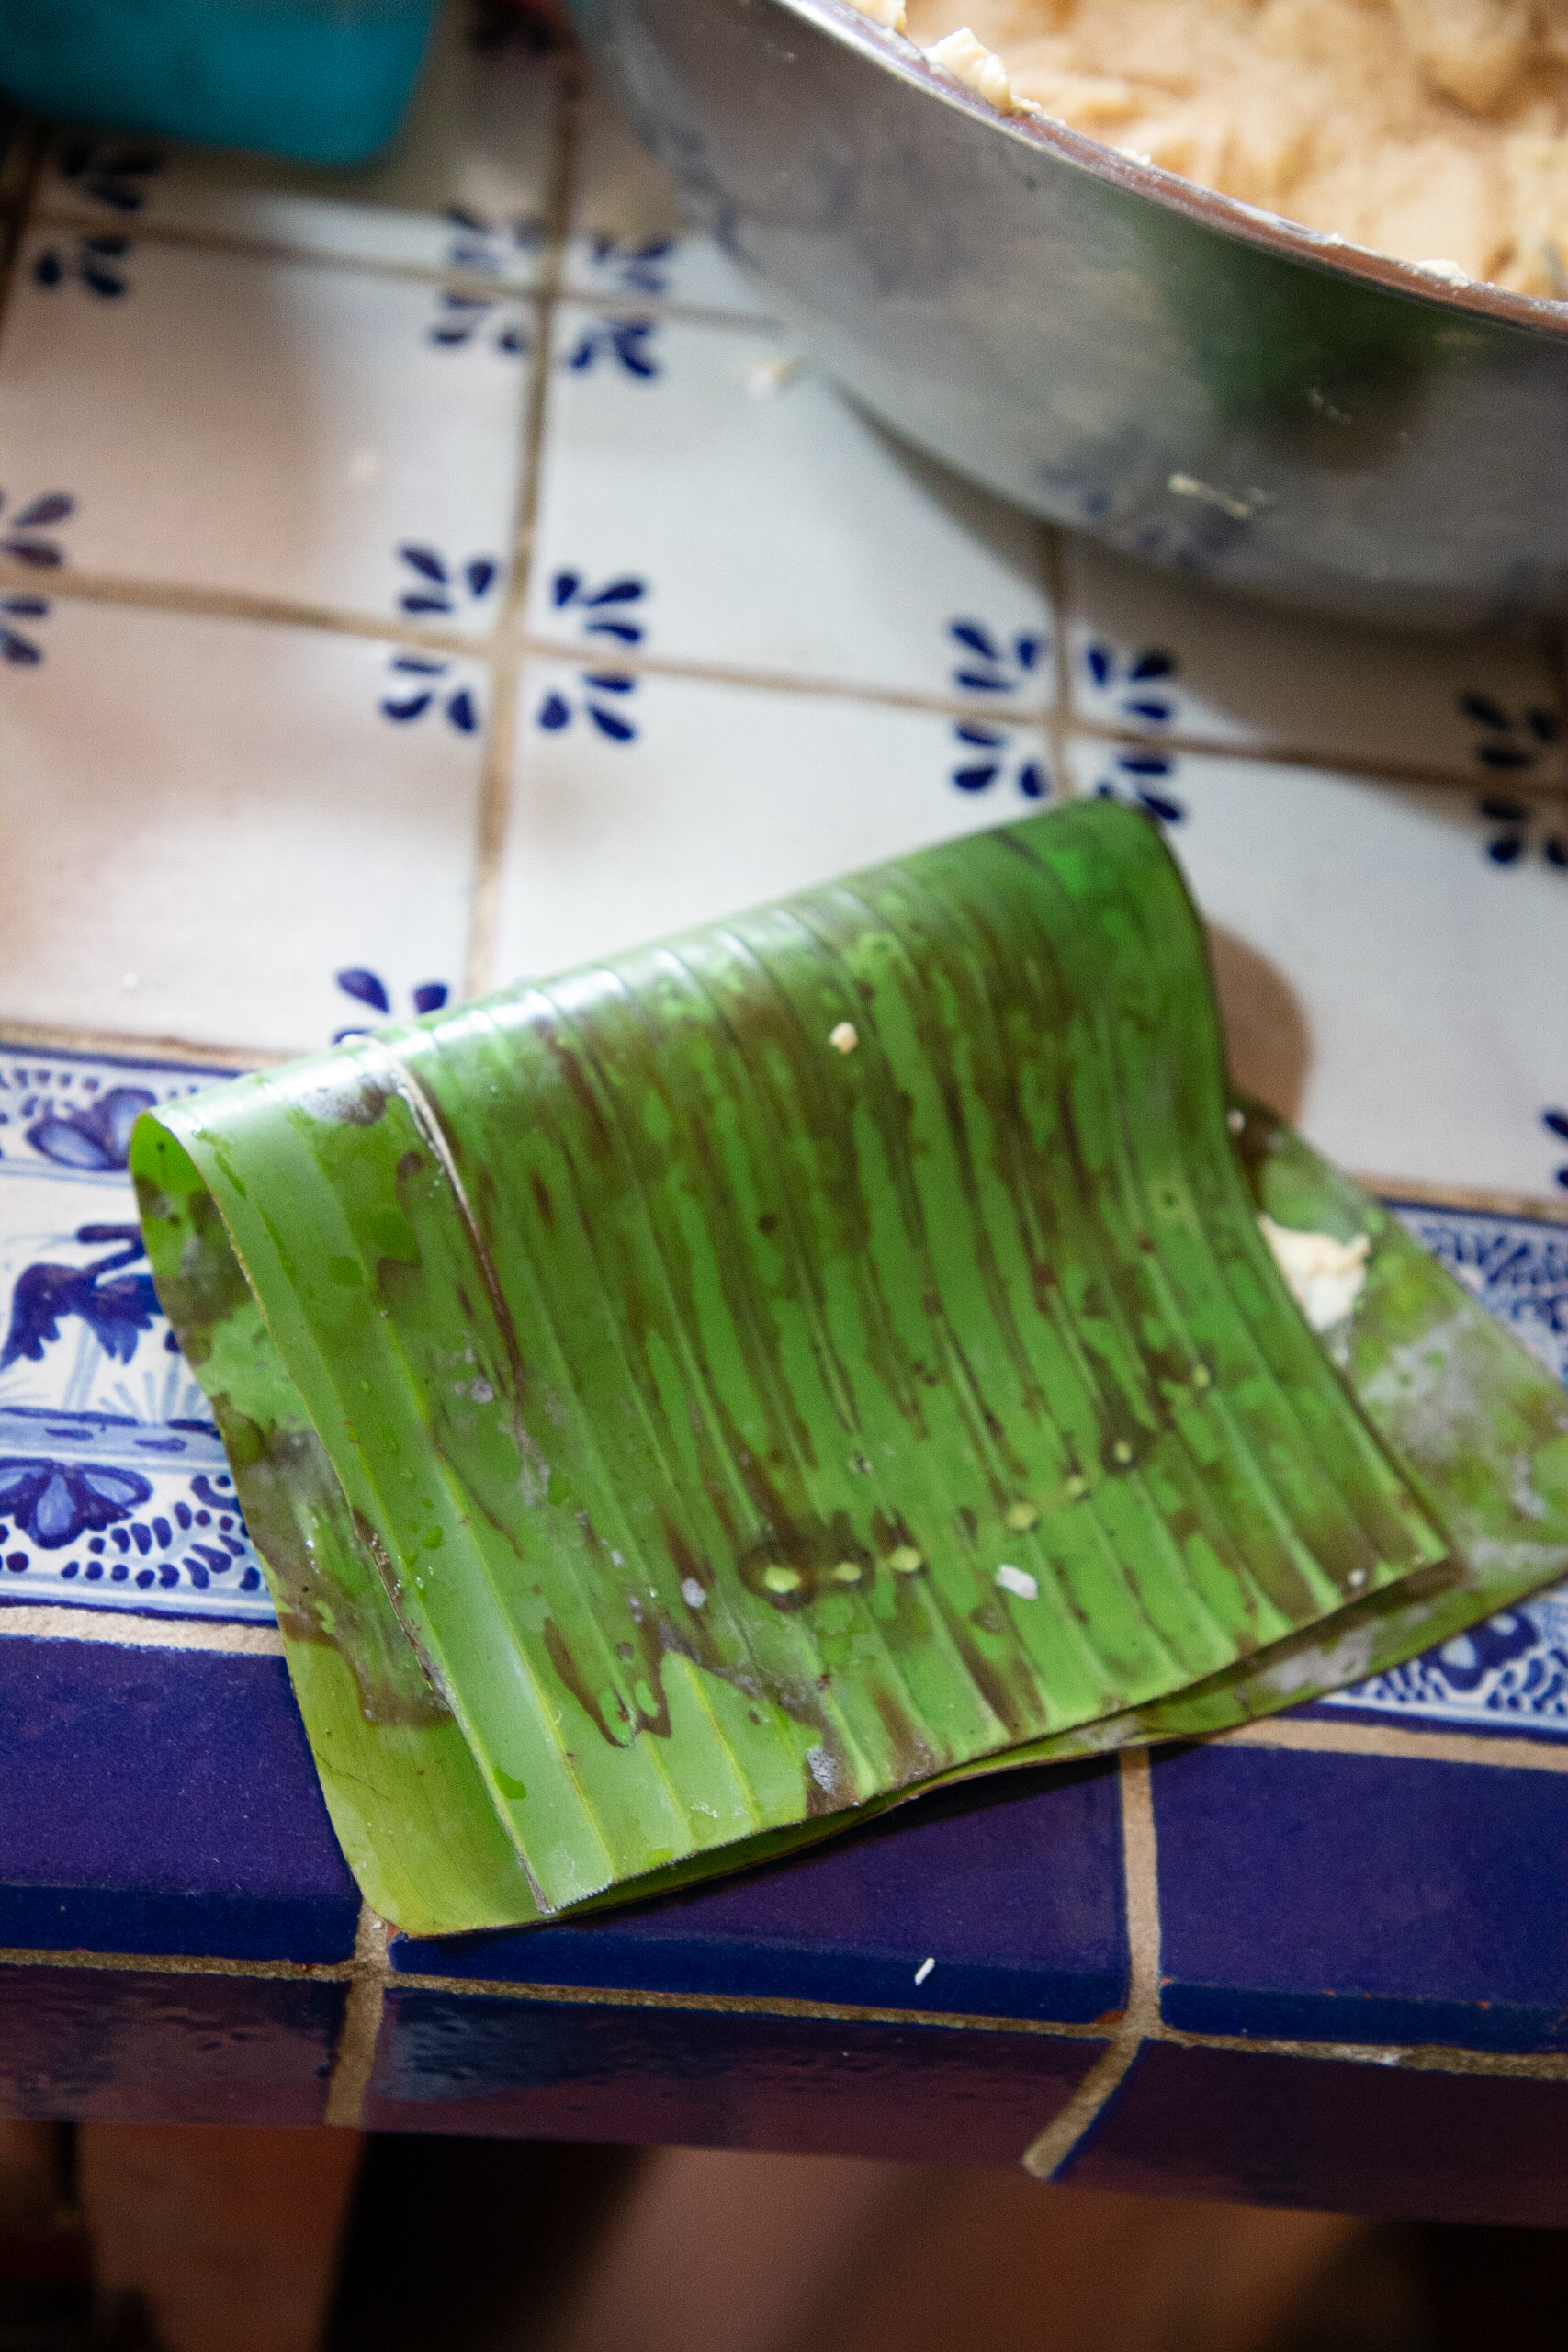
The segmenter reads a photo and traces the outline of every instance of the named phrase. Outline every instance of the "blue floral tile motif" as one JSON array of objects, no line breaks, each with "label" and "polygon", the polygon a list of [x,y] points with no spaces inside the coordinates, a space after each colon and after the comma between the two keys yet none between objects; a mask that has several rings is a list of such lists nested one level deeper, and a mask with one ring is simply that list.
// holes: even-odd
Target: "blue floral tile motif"
[{"label": "blue floral tile motif", "polygon": [[[1094,639],[1081,650],[1082,666],[1096,695],[1110,698],[1113,718],[1142,735],[1168,728],[1178,714],[1172,684],[1180,666],[1176,654],[1154,645],[1124,654],[1104,639]],[[1187,814],[1185,804],[1170,791],[1168,781],[1178,772],[1175,755],[1153,745],[1131,744],[1106,749],[1104,770],[1093,788],[1096,795],[1138,808],[1162,824],[1180,823]]]},{"label": "blue floral tile motif", "polygon": [[[398,724],[412,724],[436,708],[459,733],[477,734],[484,723],[476,666],[422,650],[401,649],[388,659],[392,679],[378,706],[382,716]],[[405,543],[396,551],[411,577],[399,594],[400,610],[417,620],[455,617],[480,607],[492,594],[500,578],[500,565],[489,556],[474,556],[458,564],[426,544]]]},{"label": "blue floral tile motif", "polygon": [[1187,815],[1186,805],[1171,794],[1166,781],[1178,772],[1176,757],[1160,751],[1128,748],[1108,755],[1108,770],[1093,786],[1095,797],[1110,798],[1138,808],[1163,825],[1182,822]]},{"label": "blue floral tile motif", "polygon": [[959,651],[952,674],[952,685],[961,693],[985,695],[1017,695],[1038,676],[1048,641],[1036,634],[1017,634],[1010,639],[1001,638],[976,618],[961,617],[949,621],[947,634]]},{"label": "blue floral tile motif", "polygon": [[1043,763],[1031,752],[1016,759],[1012,731],[975,721],[954,722],[954,739],[963,748],[949,777],[956,789],[972,795],[988,790],[1000,782],[1010,781],[1024,800],[1038,802],[1050,797],[1051,783]]},{"label": "blue floral tile motif", "polygon": [[1568,832],[1562,806],[1550,809],[1506,794],[1492,793],[1481,797],[1476,808],[1487,828],[1486,855],[1494,864],[1509,868],[1532,862],[1537,858],[1560,871],[1568,868]]},{"label": "blue floral tile motif", "polygon": [[1170,689],[1163,683],[1176,678],[1179,665],[1177,656],[1159,647],[1147,647],[1126,656],[1103,640],[1094,640],[1083,649],[1081,661],[1095,688],[1113,695],[1122,719],[1140,729],[1168,726],[1177,714]]},{"label": "blue floral tile motif", "polygon": [[[73,513],[74,501],[67,492],[47,492],[26,501],[17,512],[7,513],[6,494],[0,491],[0,555],[33,570],[58,570],[64,555],[52,528]],[[0,592],[0,659],[15,666],[36,667],[43,661],[43,650],[30,625],[45,619],[51,611],[48,599],[34,591]]]},{"label": "blue floral tile motif", "polygon": [[575,615],[581,638],[606,642],[590,644],[594,660],[579,670],[574,689],[555,684],[548,686],[535,711],[535,725],[549,733],[570,729],[580,711],[602,736],[618,744],[634,741],[638,731],[625,706],[638,685],[636,674],[613,667],[615,646],[631,648],[642,642],[645,626],[631,616],[649,592],[645,581],[625,574],[593,589],[578,572],[563,570],[553,577],[549,597],[554,613]]},{"label": "blue floral tile motif", "polygon": [[[1001,699],[1019,696],[1038,678],[1047,642],[1037,635],[1021,633],[1006,639],[976,618],[959,617],[949,622],[947,634],[959,651],[950,680],[958,693]],[[987,791],[1002,781],[1010,782],[1025,800],[1047,799],[1052,786],[1043,763],[1032,750],[1015,757],[1013,730],[1010,727],[976,718],[954,721],[953,737],[961,748],[949,778],[956,789],[971,794]]]},{"label": "blue floral tile motif", "polygon": [[1478,730],[1472,748],[1476,763],[1495,774],[1524,775],[1540,767],[1547,752],[1558,742],[1562,729],[1556,714],[1542,705],[1532,705],[1517,710],[1505,706],[1494,697],[1477,690],[1461,690],[1456,696],[1456,707]]},{"label": "blue floral tile motif", "polygon": [[[1568,1141],[1568,1112],[1559,1108],[1548,1108],[1541,1113],[1542,1123],[1549,1132],[1561,1140]],[[1568,1190],[1568,1165],[1561,1165],[1554,1171],[1555,1182]]]},{"label": "blue floral tile motif", "polygon": [[478,734],[484,723],[472,665],[457,665],[437,655],[404,650],[390,657],[389,666],[395,676],[378,706],[381,715],[393,722],[405,725],[418,720],[438,707],[451,726],[463,734]]},{"label": "blue floral tile motif", "polygon": [[111,1248],[82,1265],[35,1260],[17,1276],[12,1295],[9,1326],[0,1354],[0,1374],[22,1359],[41,1363],[47,1348],[60,1339],[63,1323],[73,1316],[86,1327],[108,1358],[129,1363],[136,1353],[140,1337],[151,1330],[160,1309],[150,1272],[123,1271],[146,1256],[137,1224],[89,1223],[78,1227],[72,1238],[78,1245]]},{"label": "blue floral tile motif", "polygon": [[579,331],[560,364],[565,369],[579,374],[590,373],[603,363],[637,381],[650,382],[663,376],[662,364],[652,346],[660,327],[654,319],[603,317]]},{"label": "blue floral tile motif", "polygon": [[[1437,1723],[1568,1738],[1568,1588],[1557,1588],[1416,1659],[1321,1703]],[[1568,1384],[1568,1227],[1528,1219],[1395,1204],[1400,1220],[1419,1242],[1530,1348],[1557,1377]]]},{"label": "blue floral tile motif", "polygon": [[75,194],[102,208],[127,217],[145,208],[149,183],[164,166],[163,152],[151,146],[111,140],[72,138],[62,142],[55,156],[55,169]]},{"label": "blue floral tile motif", "polygon": [[676,241],[667,236],[640,241],[618,238],[602,232],[591,236],[584,262],[585,273],[596,288],[604,292],[661,297],[668,293],[670,266],[676,250]]},{"label": "blue floral tile motif", "polygon": [[405,582],[399,597],[400,609],[412,616],[451,616],[483,603],[496,584],[501,568],[492,557],[472,556],[460,564],[451,561],[430,545],[408,542],[397,548],[398,558],[413,576],[412,582]]},{"label": "blue floral tile motif", "polygon": [[116,300],[127,294],[130,285],[122,265],[133,250],[131,240],[118,234],[89,232],[42,248],[34,257],[31,273],[34,284],[44,290],[56,290],[74,283],[98,300]]},{"label": "blue floral tile motif", "polygon": [[[193,1423],[179,1431],[187,1457],[176,1465],[130,1450],[174,1445],[173,1435],[149,1439],[115,1416],[53,1416],[47,1432],[17,1413],[0,1412],[0,1604],[48,1601],[164,1611],[184,1602],[178,1613],[266,1622],[273,1614],[214,1429]],[[28,1453],[8,1449],[47,1437],[50,1451]]]},{"label": "blue floral tile motif", "polygon": [[446,254],[448,266],[468,276],[498,281],[494,295],[471,288],[447,288],[437,296],[437,315],[427,330],[427,340],[438,347],[456,351],[481,342],[508,356],[523,356],[530,348],[522,298],[503,286],[508,261],[513,253],[534,261],[547,241],[544,220],[531,215],[511,222],[492,221],[470,208],[449,207],[446,216],[454,231]]},{"label": "blue floral tile motif", "polygon": [[[378,975],[365,967],[344,967],[334,975],[335,984],[343,992],[387,1020],[392,1019],[394,1010],[391,994]],[[430,981],[415,985],[411,993],[412,1012],[418,1018],[439,1011],[448,1002],[450,991],[446,982]],[[368,1035],[368,1024],[360,1023],[339,1029],[333,1034],[333,1044],[339,1044],[352,1036]]]},{"label": "blue floral tile motif", "polygon": [[180,1356],[153,1290],[126,1170],[131,1130],[143,1109],[199,1090],[222,1073],[92,1057],[0,1049],[0,1603],[47,1601],[270,1623],[274,1613],[204,1396]]}]

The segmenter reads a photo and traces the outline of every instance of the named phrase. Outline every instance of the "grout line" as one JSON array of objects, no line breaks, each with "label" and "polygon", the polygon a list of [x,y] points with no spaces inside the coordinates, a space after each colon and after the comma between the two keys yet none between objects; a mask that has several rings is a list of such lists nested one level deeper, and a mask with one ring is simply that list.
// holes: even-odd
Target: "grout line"
[{"label": "grout line", "polygon": [[[1102,2083],[1097,2112],[1114,2086],[1107,2062],[1113,2055],[1129,2059],[1142,2039],[1099,2020],[1090,2024],[803,2000],[787,1996],[708,1995],[626,1987],[464,1978],[392,1970],[385,1960],[386,1923],[363,1910],[352,1960],[322,1963],[228,1959],[217,1956],[108,1952],[83,1949],[0,1948],[0,1967],[17,1970],[61,1968],[85,1973],[148,1973],[349,1985],[363,1992],[353,2037],[345,2020],[337,2049],[348,2080],[353,2066],[365,2064],[366,2013],[393,1987],[543,2007],[592,2007],[705,2016],[725,2015],[841,2026],[879,2026],[1068,2041],[1114,2041],[1089,2076]],[[1391,2045],[1190,2032],[1163,2025],[1145,2038],[1180,2047],[1424,2071],[1552,2081],[1568,2079],[1568,2053],[1498,2052],[1444,2044]],[[340,2105],[353,2108],[345,2088]],[[1067,2110],[1047,2131],[1054,2134]]]},{"label": "grout line", "polygon": [[475,860],[475,882],[463,994],[468,999],[485,994],[494,984],[503,858],[511,805],[522,674],[528,650],[525,622],[532,574],[544,463],[554,341],[554,313],[570,210],[576,163],[578,97],[575,77],[563,74],[557,79],[547,216],[549,225],[536,318],[536,331],[525,413],[523,458],[505,598],[498,619],[491,673],[491,707],[485,738]]},{"label": "grout line", "polygon": [[161,1649],[272,1657],[286,1656],[284,1640],[276,1626],[260,1623],[211,1622],[197,1618],[159,1617],[66,1603],[6,1603],[0,1607],[0,1638],[86,1640],[104,1646]]},{"label": "grout line", "polygon": [[[119,605],[182,616],[310,629],[479,660],[490,660],[494,649],[491,633],[467,634],[419,625],[402,616],[357,614],[299,600],[240,590],[198,586],[79,571],[68,565],[48,575],[47,589],[51,599]],[[39,586],[39,574],[0,556],[0,589]]]},{"label": "grout line", "polygon": [[322,2120],[325,2126],[355,2130],[362,2129],[364,2104],[369,2088],[384,2009],[384,1992],[388,1972],[386,1923],[366,1905],[361,1909],[343,2024],[333,2056]]},{"label": "grout line", "polygon": [[17,1969],[60,1968],[86,1973],[213,1976],[305,1983],[341,1983],[351,1979],[354,1962],[316,1963],[273,1960],[237,1960],[218,1956],[103,1951],[79,1948],[0,1948],[0,1968]]},{"label": "grout line", "polygon": [[1147,1749],[1124,1749],[1118,1758],[1123,1867],[1123,1896],[1130,1959],[1128,2007],[1111,2045],[1056,2116],[1028,2146],[1020,2162],[1036,2179],[1053,2179],[1095,2125],[1132,2066],[1145,2038],[1159,2033],[1160,1932],[1156,1836]]},{"label": "grout line", "polygon": [[[396,260],[292,241],[153,220],[115,220],[68,202],[38,203],[27,214],[25,225],[79,234],[97,232],[125,236],[130,243],[210,253],[225,257],[311,267],[481,298],[494,303],[535,301],[544,289],[545,267],[528,276],[505,277],[435,262]],[[693,324],[719,330],[778,334],[788,331],[775,313],[731,311],[713,305],[689,304],[668,297],[592,288],[568,275],[567,234],[563,227],[557,293],[563,303],[604,316],[650,318],[658,323]]]},{"label": "grout line", "polygon": [[582,643],[525,633],[522,641],[526,653],[581,667],[586,659],[593,659],[594,665],[636,673],[777,693],[860,702],[944,717],[985,720],[993,725],[1022,729],[1043,727],[1051,714],[1039,704],[999,704],[902,687],[728,664],[694,658],[618,650],[601,658],[589,656]]},{"label": "grout line", "polygon": [[1251,1723],[1201,1743],[1206,1747],[1244,1747],[1435,1761],[1568,1774],[1568,1740],[1510,1738],[1505,1736],[1416,1731],[1398,1726],[1348,1722],[1342,1725],[1322,1720],[1277,1718]]},{"label": "grout line", "polygon": [[1124,1751],[1118,1759],[1126,1916],[1131,1961],[1131,1983],[1126,2021],[1128,2030],[1147,2032],[1158,2028],[1161,1945],[1157,1844],[1148,1748],[1144,1747]]},{"label": "grout line", "polygon": [[1103,2020],[1088,2023],[814,2000],[785,1996],[724,1995],[504,1979],[456,1978],[434,1973],[392,1970],[387,1985],[531,2005],[644,2008],[696,2015],[733,2015],[841,2025],[871,2025],[982,2032],[1022,2038],[1105,2041],[1109,2029]]},{"label": "grout line", "polygon": [[1030,2143],[1020,2159],[1022,2169],[1040,2181],[1050,2181],[1097,2120],[1126,2075],[1141,2044],[1141,2038],[1134,2035],[1117,2040],[1104,2052],[1053,2120]]},{"label": "grout line", "polygon": [[1568,2082],[1568,2052],[1506,2052],[1438,2044],[1374,2045],[1192,2032],[1163,2025],[1153,2040],[1176,2048],[1274,2057],[1304,2058],[1337,2064],[1365,2064],[1402,2072],[1431,2072],[1517,2080]]},{"label": "grout line", "polygon": [[[1193,2048],[1441,2072],[1492,2074],[1524,2079],[1568,2078],[1568,2054],[1558,2052],[1499,2052],[1440,2044],[1388,2045],[1186,2031],[1156,2020],[1145,2034],[1128,2030],[1134,2015],[1084,2024],[1004,2016],[829,2003],[784,1996],[723,1995],[495,1979],[460,1978],[395,1969],[387,1973],[386,1986],[536,2006],[615,2007],[701,2015],[732,2015],[851,2026],[872,2025],[1109,2043],[1068,2106],[1084,2119],[1072,2139],[1081,2137],[1145,2040]],[[1068,2110],[1064,2109],[1028,2153],[1057,2135]],[[1102,2086],[1091,2104],[1085,2098],[1092,2081]]]},{"label": "grout line", "polygon": [[[1044,726],[1060,765],[1058,782],[1066,795],[1073,791],[1066,757],[1069,741],[1165,750],[1173,753],[1296,768],[1315,768],[1355,777],[1474,794],[1485,789],[1486,780],[1461,771],[1429,768],[1312,746],[1238,743],[1170,731],[1156,735],[1073,715],[1069,685],[1059,676],[1052,707],[984,702],[886,684],[833,678],[647,652],[616,650],[613,666],[631,673],[858,703],[1023,729]],[[470,634],[417,624],[398,614],[367,614],[247,591],[77,571],[67,565],[47,581],[50,597],[237,622],[305,628],[493,664],[503,674],[522,655],[581,664],[583,645],[518,628],[526,592],[511,586],[495,630]],[[541,362],[530,387],[525,435],[543,432],[550,316],[560,301],[548,293],[528,298],[536,314]],[[513,584],[531,556],[537,486],[525,481],[522,493],[534,499],[520,518],[513,567]],[[1559,779],[1526,779],[1508,786],[1529,799],[1557,801],[1565,789]],[[0,557],[0,589],[39,589],[38,573]]]},{"label": "grout line", "polygon": [[[1478,795],[1500,790],[1499,779],[1460,767],[1437,768],[1337,749],[1266,741],[1254,742],[1185,733],[1175,728],[1158,731],[1122,727],[1087,717],[1074,716],[1068,719],[1067,732],[1085,741],[1099,743],[1294,768],[1315,768],[1373,781],[1463,790]],[[1560,775],[1517,779],[1510,775],[1506,782],[1509,795],[1556,800],[1568,789],[1568,781]]]}]

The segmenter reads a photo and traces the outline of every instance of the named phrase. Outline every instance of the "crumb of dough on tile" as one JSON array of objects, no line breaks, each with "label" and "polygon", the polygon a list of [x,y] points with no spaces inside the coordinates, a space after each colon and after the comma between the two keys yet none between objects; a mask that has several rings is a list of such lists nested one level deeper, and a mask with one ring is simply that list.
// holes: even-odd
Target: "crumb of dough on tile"
[{"label": "crumb of dough on tile", "polygon": [[1451,272],[1538,296],[1568,297],[1568,0],[907,0],[907,32],[939,63],[1007,111],[1043,112],[1127,153],[1310,227],[1416,264],[1440,258]]},{"label": "crumb of dough on tile", "polygon": [[887,29],[902,33],[906,28],[906,13],[904,0],[851,0],[851,5],[874,21]]}]

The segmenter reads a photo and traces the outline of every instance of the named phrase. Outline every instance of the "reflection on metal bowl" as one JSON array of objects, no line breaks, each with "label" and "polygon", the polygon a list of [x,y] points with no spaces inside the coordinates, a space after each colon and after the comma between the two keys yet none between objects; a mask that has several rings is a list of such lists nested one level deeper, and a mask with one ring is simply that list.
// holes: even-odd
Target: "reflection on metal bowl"
[{"label": "reflection on metal bowl", "polygon": [[1568,306],[1443,278],[1258,212],[1047,122],[999,116],[842,0],[570,0],[580,33],[647,140],[672,172],[690,215],[754,276],[826,368],[870,411],[913,442],[1025,505],[1133,553],[1303,605],[1400,623],[1448,628],[1562,614],[1568,597]]}]

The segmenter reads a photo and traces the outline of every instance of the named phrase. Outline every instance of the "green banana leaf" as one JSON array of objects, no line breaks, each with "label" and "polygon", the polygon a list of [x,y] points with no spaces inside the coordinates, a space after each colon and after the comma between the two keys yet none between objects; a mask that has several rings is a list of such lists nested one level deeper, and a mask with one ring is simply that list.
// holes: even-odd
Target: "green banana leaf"
[{"label": "green banana leaf", "polygon": [[[1228,1125],[1221,1040],[1199,922],[1152,826],[1096,801],[930,851],[722,925],[240,1081],[143,1118],[131,1156],[159,1294],[219,1419],[248,1522],[271,1574],[299,1696],[344,1849],[375,1909],[423,1934],[512,1923],[758,1860],[944,1777],[1237,1720],[1394,1661],[1562,1570],[1564,1397],[1382,1215],[1288,1138]],[[1278,1221],[1369,1232],[1374,1251],[1340,1370],[1295,1307],[1258,1227],[1253,1179]],[[1501,1483],[1490,1387],[1500,1380],[1512,1452]],[[1445,1378],[1472,1403],[1447,1419],[1419,1400]]]}]

